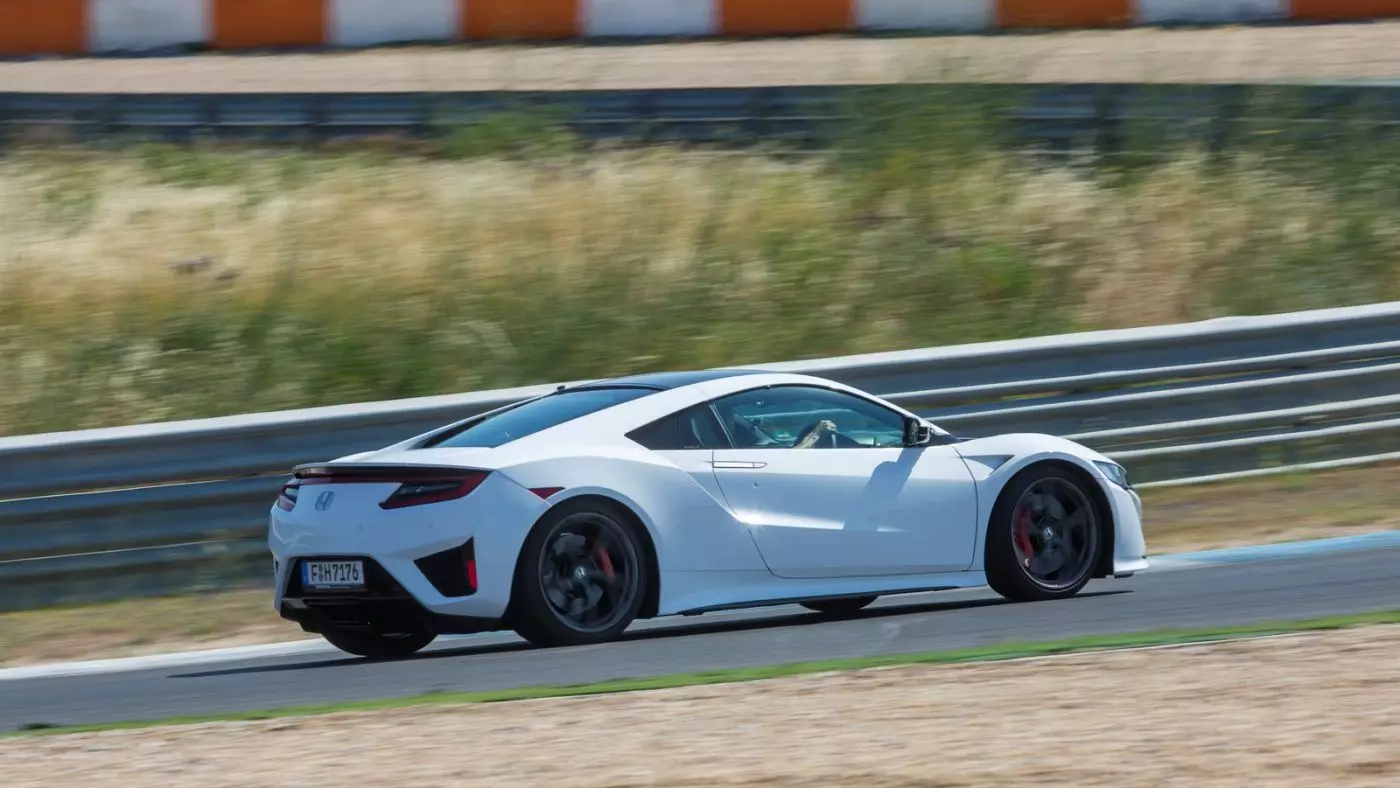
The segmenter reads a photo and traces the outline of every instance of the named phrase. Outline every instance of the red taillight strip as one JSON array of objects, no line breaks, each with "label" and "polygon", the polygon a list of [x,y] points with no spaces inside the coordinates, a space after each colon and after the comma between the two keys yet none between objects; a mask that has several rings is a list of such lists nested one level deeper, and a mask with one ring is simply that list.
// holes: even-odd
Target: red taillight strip
[{"label": "red taillight strip", "polygon": [[294,510],[297,500],[297,496],[295,492],[300,486],[300,480],[293,480],[285,483],[280,490],[275,504],[280,508],[286,511],[290,511]]},{"label": "red taillight strip", "polygon": [[398,488],[378,506],[383,509],[399,509],[456,500],[465,497],[482,484],[490,474],[489,470],[465,469],[445,469],[445,467],[381,466],[360,467],[309,466],[296,470],[294,479],[285,484],[277,499],[279,507],[291,511],[297,504],[297,494],[286,494],[305,484],[398,484]]},{"label": "red taillight strip", "polygon": [[384,474],[368,475],[343,474],[339,475],[313,475],[299,478],[301,484],[386,484],[421,483],[428,484],[453,482],[463,480],[467,473],[457,475],[446,475],[417,477],[401,475]]},{"label": "red taillight strip", "polygon": [[[426,479],[400,480],[400,487],[387,499],[378,505],[387,510],[449,501],[459,499],[471,493],[485,481],[490,472],[474,471],[470,475],[444,479]],[[406,491],[416,487],[444,484],[456,484],[452,487],[414,494]]]},{"label": "red taillight strip", "polygon": [[[383,509],[395,509],[448,501],[465,497],[482,484],[491,472],[475,469],[453,469],[436,467],[390,466],[351,467],[313,466],[298,469],[293,480],[285,485],[277,501],[280,507],[289,511],[295,506],[296,496],[285,494],[303,485],[326,484],[397,484],[397,489],[379,505]],[[415,488],[437,488],[414,493]]]}]

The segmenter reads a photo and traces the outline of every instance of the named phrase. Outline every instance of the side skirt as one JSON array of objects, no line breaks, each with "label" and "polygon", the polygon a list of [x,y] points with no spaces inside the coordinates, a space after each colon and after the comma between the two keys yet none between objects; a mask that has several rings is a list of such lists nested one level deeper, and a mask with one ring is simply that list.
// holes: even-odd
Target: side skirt
[{"label": "side skirt", "polygon": [[812,596],[800,596],[783,598],[767,599],[755,602],[744,602],[714,605],[680,611],[677,615],[694,616],[712,612],[770,607],[809,602],[858,598],[872,596],[889,596],[954,590],[968,586],[942,585],[879,593],[873,592],[859,593],[827,594]]},{"label": "side skirt", "polygon": [[980,587],[988,583],[981,569],[918,575],[809,579],[780,579],[765,571],[663,571],[661,581],[662,600],[656,617],[676,615],[692,616],[710,612],[781,606],[811,601],[914,594]]}]

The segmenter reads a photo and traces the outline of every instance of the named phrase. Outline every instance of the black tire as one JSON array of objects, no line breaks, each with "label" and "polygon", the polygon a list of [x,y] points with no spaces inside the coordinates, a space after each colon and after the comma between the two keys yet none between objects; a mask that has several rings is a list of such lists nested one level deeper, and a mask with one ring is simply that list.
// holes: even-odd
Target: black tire
[{"label": "black tire", "polygon": [[824,615],[837,616],[851,615],[863,609],[877,600],[878,596],[872,596],[842,598],[801,602],[801,606]]},{"label": "black tire", "polygon": [[[585,499],[578,503],[565,503],[547,513],[534,527],[524,543],[516,569],[508,618],[516,633],[538,647],[559,647],[607,642],[617,637],[635,620],[642,607],[651,578],[645,548],[633,522],[619,507],[599,499]],[[577,616],[571,612],[575,602],[582,603]]]},{"label": "black tire", "polygon": [[431,643],[436,637],[434,633],[414,632],[394,634],[383,634],[365,631],[328,629],[321,633],[324,638],[339,650],[358,656],[377,660],[406,658],[416,653]]},{"label": "black tire", "polygon": [[[985,564],[988,583],[995,592],[1012,601],[1041,601],[1069,598],[1079,593],[1092,578],[1105,542],[1103,531],[1106,521],[1084,479],[1063,467],[1045,465],[1028,468],[1010,481],[995,504],[989,523],[985,549]],[[1056,565],[1058,559],[1062,567],[1053,572],[1038,571]],[[1032,557],[1025,558],[1029,546]]]}]

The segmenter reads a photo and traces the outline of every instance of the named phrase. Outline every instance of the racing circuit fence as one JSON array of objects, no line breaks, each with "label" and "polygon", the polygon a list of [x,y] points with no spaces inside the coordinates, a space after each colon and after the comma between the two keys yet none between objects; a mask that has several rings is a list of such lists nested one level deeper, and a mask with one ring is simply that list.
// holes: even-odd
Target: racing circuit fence
[{"label": "racing circuit fence", "polygon": [[432,139],[508,117],[565,128],[585,142],[742,146],[757,142],[794,149],[843,144],[845,134],[871,140],[914,113],[939,112],[937,134],[971,117],[986,118],[1011,147],[1040,153],[1160,154],[1188,144],[1216,151],[1254,144],[1328,145],[1353,150],[1395,137],[1400,127],[1400,87],[1393,84],[1155,84],[1105,83],[1040,84],[914,83],[895,85],[821,85],[523,91],[131,93],[52,93],[0,92],[0,146],[55,139],[108,145],[121,140],[208,141],[289,143],[372,138]]},{"label": "racing circuit fence", "polygon": [[[1400,301],[1382,304],[1260,317],[1237,317],[1161,327],[1096,332],[753,366],[824,376],[885,396],[961,435],[972,437],[1010,431],[1046,432],[1077,439],[1124,463],[1139,487],[1178,485],[1400,460]],[[271,582],[271,565],[265,543],[266,520],[277,490],[291,467],[391,444],[447,422],[553,390],[555,383],[516,389],[64,433],[0,438],[0,610]]]}]

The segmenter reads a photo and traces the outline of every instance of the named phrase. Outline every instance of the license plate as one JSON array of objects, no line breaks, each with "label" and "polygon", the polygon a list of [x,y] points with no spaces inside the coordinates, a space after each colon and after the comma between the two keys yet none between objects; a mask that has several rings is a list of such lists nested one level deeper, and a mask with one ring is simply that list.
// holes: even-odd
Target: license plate
[{"label": "license plate", "polygon": [[319,590],[334,589],[363,589],[365,585],[363,566],[362,561],[338,561],[334,562],[306,561],[302,563],[302,581],[306,588]]}]

